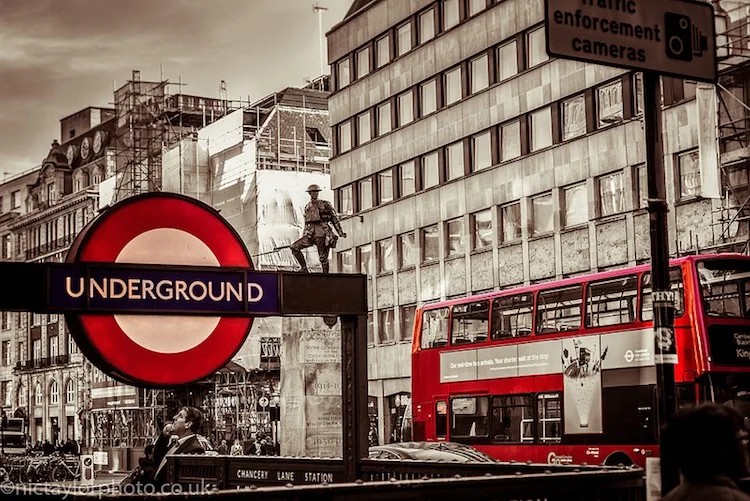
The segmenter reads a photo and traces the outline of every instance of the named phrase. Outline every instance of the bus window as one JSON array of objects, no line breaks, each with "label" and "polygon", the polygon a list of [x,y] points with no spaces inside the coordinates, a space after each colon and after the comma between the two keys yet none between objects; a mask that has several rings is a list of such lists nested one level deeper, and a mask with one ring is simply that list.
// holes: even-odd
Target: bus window
[{"label": "bus window", "polygon": [[426,348],[439,347],[447,345],[448,337],[448,307],[423,311],[422,321],[421,344],[421,348]]},{"label": "bus window", "polygon": [[486,341],[489,321],[489,300],[484,300],[467,304],[455,305],[452,312],[451,339],[451,345],[469,344]]},{"label": "bus window", "polygon": [[746,263],[730,259],[716,259],[699,262],[697,268],[706,314],[711,316],[734,317],[748,316],[749,307],[748,298],[748,288],[749,284],[747,280],[749,275]]},{"label": "bus window", "polygon": [[543,393],[537,395],[537,441],[544,443],[557,443],[561,441],[562,431],[562,407],[559,393]]},{"label": "bus window", "polygon": [[436,412],[435,416],[436,420],[435,424],[436,438],[446,438],[447,434],[447,406],[445,401],[438,401],[436,404]]},{"label": "bus window", "polygon": [[[648,321],[653,319],[653,313],[651,291],[652,293],[651,282],[651,272],[643,273],[641,291],[641,320]],[[675,292],[675,317],[681,316],[684,312],[684,297],[682,275],[680,268],[670,268],[670,289]]]},{"label": "bus window", "polygon": [[534,441],[533,424],[533,408],[530,395],[514,395],[510,396],[497,396],[492,398],[492,442],[529,443]]},{"label": "bus window", "polygon": [[596,327],[632,323],[636,318],[636,303],[638,287],[637,275],[630,275],[625,277],[590,283],[588,287],[586,325],[588,327]]},{"label": "bus window", "polygon": [[461,438],[488,437],[488,397],[460,397],[451,400],[451,435],[452,439]]},{"label": "bus window", "polygon": [[529,336],[531,332],[532,322],[533,296],[530,292],[526,294],[522,294],[497,298],[493,300],[492,315],[492,324],[491,339],[496,340],[519,337]]},{"label": "bus window", "polygon": [[537,333],[550,333],[580,329],[581,323],[582,293],[582,285],[542,291],[538,294],[537,305],[536,329]]}]

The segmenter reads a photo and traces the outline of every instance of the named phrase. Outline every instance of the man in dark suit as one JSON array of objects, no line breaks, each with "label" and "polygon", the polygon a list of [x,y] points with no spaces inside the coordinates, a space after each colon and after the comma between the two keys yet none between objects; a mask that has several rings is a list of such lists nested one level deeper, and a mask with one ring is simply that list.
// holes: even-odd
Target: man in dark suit
[{"label": "man in dark suit", "polygon": [[[154,464],[157,465],[154,475],[154,483],[159,486],[166,482],[167,472],[167,457],[176,454],[204,454],[207,446],[204,438],[197,434],[203,420],[201,411],[193,407],[183,407],[173,418],[173,423],[165,425],[161,434],[154,445]],[[170,438],[175,435],[177,440],[170,443]]]}]

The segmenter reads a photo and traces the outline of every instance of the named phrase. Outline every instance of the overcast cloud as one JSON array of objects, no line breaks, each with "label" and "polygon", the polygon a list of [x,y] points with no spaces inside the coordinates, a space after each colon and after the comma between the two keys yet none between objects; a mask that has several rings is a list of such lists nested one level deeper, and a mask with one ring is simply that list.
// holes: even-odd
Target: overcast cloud
[{"label": "overcast cloud", "polygon": [[[230,99],[256,100],[284,87],[302,85],[304,79],[319,76],[319,45],[317,15],[312,12],[312,0],[0,0],[0,174],[20,172],[37,166],[48,152],[51,141],[59,138],[59,120],[88,106],[111,106],[113,81],[119,86],[129,79],[133,69],[140,69],[142,80],[159,80],[161,63],[164,67],[164,77],[175,84],[182,78],[184,93],[218,98],[220,80],[226,80]],[[323,13],[323,32],[342,20],[352,0],[320,0],[329,10]]]}]

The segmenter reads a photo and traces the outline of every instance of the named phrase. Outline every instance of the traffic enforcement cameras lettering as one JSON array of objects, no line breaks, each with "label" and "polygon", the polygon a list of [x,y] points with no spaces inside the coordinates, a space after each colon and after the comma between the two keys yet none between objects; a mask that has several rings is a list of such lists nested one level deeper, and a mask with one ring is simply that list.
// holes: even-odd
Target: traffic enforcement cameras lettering
[{"label": "traffic enforcement cameras lettering", "polygon": [[666,54],[669,58],[688,62],[692,60],[694,55],[699,57],[707,50],[708,42],[707,38],[696,26],[692,25],[689,17],[678,13],[669,12],[664,14],[664,19],[666,43]]}]

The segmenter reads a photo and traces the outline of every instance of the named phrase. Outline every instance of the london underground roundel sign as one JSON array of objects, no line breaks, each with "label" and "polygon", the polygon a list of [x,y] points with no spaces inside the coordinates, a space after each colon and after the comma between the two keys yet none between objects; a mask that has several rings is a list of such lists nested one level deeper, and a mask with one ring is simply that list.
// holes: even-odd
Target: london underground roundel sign
[{"label": "london underground roundel sign", "polygon": [[220,305],[239,300],[246,305],[249,298],[240,295],[262,292],[261,286],[243,290],[217,278],[191,280],[187,271],[181,275],[160,270],[159,265],[197,266],[206,271],[207,267],[252,269],[251,259],[239,235],[212,207],[177,194],[151,193],[130,198],[117,204],[95,220],[80,233],[70,250],[66,261],[77,264],[98,263],[146,265],[152,269],[139,277],[125,276],[67,278],[65,285],[69,299],[83,299],[93,306],[96,300],[119,301],[152,305],[156,313],[163,303],[181,310],[178,314],[95,313],[66,313],[66,322],[83,353],[102,370],[125,382],[146,386],[178,386],[204,378],[222,367],[240,349],[252,326],[252,316],[212,316],[196,314],[194,310],[207,301]]}]

